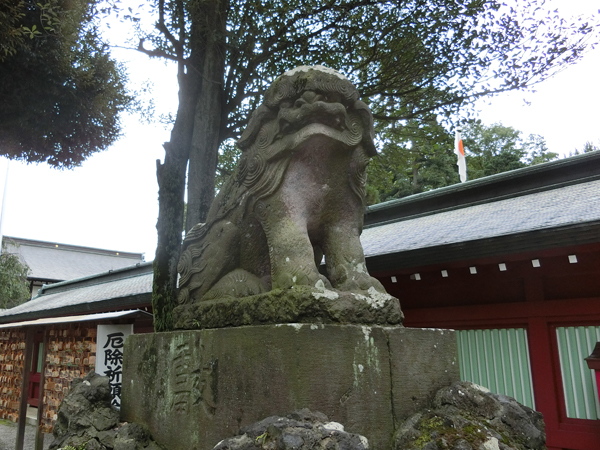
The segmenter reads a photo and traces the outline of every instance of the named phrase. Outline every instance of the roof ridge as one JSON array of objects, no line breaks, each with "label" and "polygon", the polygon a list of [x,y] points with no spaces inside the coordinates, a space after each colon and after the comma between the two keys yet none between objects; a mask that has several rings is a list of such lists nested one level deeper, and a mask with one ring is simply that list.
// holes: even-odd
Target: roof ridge
[{"label": "roof ridge", "polygon": [[[107,271],[92,275],[42,286],[38,291],[36,296],[29,301],[51,294],[67,291],[69,286],[81,284],[81,287],[95,286],[119,280],[123,280],[151,273],[151,271],[145,272],[144,271],[118,277],[117,279],[112,278],[112,276],[134,271],[137,269],[142,269],[150,266],[151,268],[153,262],[139,262],[134,265],[116,269],[112,269]],[[54,290],[57,292],[50,292]]]},{"label": "roof ridge", "polygon": [[2,236],[3,241],[5,239],[14,241],[16,244],[34,247],[46,248],[55,250],[70,251],[83,253],[98,254],[102,255],[124,257],[129,256],[142,258],[144,254],[143,252],[129,252],[117,250],[104,249],[95,247],[79,246],[79,245],[59,243],[60,242],[45,241],[26,238],[22,238],[10,236]]}]

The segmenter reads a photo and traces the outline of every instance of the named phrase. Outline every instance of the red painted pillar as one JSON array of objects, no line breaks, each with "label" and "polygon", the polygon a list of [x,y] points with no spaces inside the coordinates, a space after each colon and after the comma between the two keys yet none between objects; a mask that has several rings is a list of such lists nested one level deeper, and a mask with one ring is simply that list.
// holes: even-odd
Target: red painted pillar
[{"label": "red painted pillar", "polygon": [[553,368],[550,333],[549,327],[547,321],[543,318],[537,317],[529,319],[528,328],[528,337],[531,366],[535,397],[536,409],[542,413],[546,424],[547,442],[550,448],[552,447],[554,434],[559,429],[559,405],[556,394],[557,390]]}]

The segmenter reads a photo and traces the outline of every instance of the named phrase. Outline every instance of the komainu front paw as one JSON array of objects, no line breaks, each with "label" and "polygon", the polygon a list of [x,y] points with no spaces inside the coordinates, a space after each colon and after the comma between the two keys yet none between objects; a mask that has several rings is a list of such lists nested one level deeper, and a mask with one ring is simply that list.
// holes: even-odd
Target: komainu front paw
[{"label": "komainu front paw", "polygon": [[311,267],[300,265],[290,270],[282,271],[272,277],[272,289],[287,289],[295,285],[306,286],[315,286],[317,282],[322,281],[320,273]]},{"label": "komainu front paw", "polygon": [[386,293],[386,291],[382,284],[375,278],[372,277],[368,274],[365,263],[360,263],[356,264],[345,264],[337,266],[330,277],[333,286],[337,289],[350,292],[359,290],[366,291],[372,288],[381,293]]}]

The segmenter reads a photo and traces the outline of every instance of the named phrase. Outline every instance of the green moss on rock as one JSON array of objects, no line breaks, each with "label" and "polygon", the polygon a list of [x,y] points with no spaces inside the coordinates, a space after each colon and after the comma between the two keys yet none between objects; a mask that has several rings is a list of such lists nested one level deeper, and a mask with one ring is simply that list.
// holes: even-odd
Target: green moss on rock
[{"label": "green moss on rock", "polygon": [[394,438],[394,450],[443,450],[447,449],[474,450],[487,450],[491,448],[499,448],[503,450],[545,450],[545,437],[543,420],[540,414],[521,404],[509,397],[490,393],[486,389],[469,382],[459,382],[442,389],[437,393],[430,410],[413,415],[400,426]]}]

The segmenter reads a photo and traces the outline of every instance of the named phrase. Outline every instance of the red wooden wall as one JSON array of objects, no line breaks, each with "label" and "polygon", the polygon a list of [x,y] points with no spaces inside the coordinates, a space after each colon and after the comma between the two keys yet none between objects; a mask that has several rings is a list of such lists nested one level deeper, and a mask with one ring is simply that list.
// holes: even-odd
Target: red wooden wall
[{"label": "red wooden wall", "polygon": [[[464,329],[523,327],[527,329],[536,407],[545,417],[548,450],[600,450],[600,420],[584,420],[567,418],[562,386],[556,335],[556,326],[600,325],[600,244],[584,246],[544,250],[535,253],[506,255],[470,261],[460,261],[449,264],[372,273],[384,284],[389,293],[399,298],[406,317],[404,326]],[[570,263],[568,255],[576,255],[578,263]],[[506,272],[499,269],[499,263],[506,264]],[[540,267],[533,267],[533,259],[539,260]],[[470,267],[476,267],[477,274],[470,274]],[[447,277],[442,276],[441,270],[447,271]]]}]

